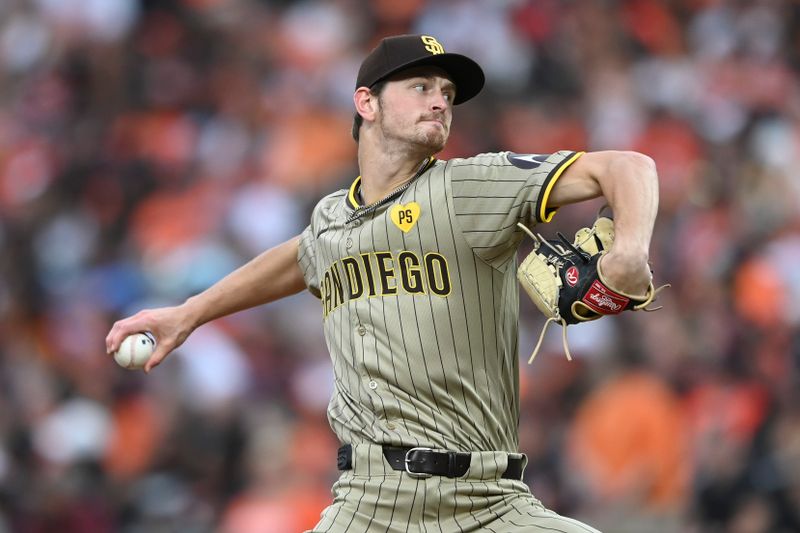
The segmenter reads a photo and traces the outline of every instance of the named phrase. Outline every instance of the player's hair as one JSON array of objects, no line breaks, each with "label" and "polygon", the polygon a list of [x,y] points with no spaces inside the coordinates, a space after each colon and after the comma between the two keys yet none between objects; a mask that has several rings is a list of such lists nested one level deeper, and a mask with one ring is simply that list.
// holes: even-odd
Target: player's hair
[{"label": "player's hair", "polygon": [[[360,128],[363,123],[363,117],[356,111],[354,114],[354,119],[351,132],[354,140],[358,143],[360,138]],[[380,96],[387,81],[383,80],[375,83],[369,88],[372,94]]]}]

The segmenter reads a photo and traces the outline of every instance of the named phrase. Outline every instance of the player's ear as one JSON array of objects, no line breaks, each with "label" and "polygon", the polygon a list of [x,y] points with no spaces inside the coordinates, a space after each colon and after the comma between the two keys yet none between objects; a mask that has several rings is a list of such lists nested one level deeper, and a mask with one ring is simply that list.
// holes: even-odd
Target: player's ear
[{"label": "player's ear", "polygon": [[355,91],[353,99],[356,110],[356,112],[362,116],[365,121],[374,121],[378,110],[378,95],[366,87],[360,87]]}]

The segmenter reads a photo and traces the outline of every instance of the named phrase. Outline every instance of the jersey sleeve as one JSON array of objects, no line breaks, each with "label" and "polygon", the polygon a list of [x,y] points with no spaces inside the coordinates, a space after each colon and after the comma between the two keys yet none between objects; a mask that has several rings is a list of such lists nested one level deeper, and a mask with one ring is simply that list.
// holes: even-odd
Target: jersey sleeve
[{"label": "jersey sleeve", "polygon": [[316,256],[314,246],[314,235],[311,224],[301,233],[298,250],[298,262],[302,271],[308,289],[315,297],[320,298],[319,278],[316,263]]},{"label": "jersey sleeve", "polygon": [[483,154],[472,158],[452,160],[449,164],[452,200],[457,222],[465,237],[478,257],[497,268],[514,256],[523,234],[516,226],[519,221],[528,226],[551,220],[556,210],[548,205],[548,199],[553,187],[566,168],[581,156],[584,152],[560,151],[550,154],[518,154],[510,152]]}]

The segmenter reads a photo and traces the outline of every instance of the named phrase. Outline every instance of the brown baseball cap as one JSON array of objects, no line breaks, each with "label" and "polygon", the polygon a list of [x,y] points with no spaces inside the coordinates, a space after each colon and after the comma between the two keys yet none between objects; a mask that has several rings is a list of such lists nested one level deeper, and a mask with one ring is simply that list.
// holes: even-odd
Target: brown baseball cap
[{"label": "brown baseball cap", "polygon": [[401,35],[383,38],[362,63],[357,76],[356,89],[360,87],[370,87],[396,73],[409,68],[427,65],[439,67],[446,72],[456,86],[456,93],[453,103],[460,104],[476,96],[484,85],[485,77],[481,67],[473,60],[463,55],[445,52],[444,48],[434,37],[426,35]]}]

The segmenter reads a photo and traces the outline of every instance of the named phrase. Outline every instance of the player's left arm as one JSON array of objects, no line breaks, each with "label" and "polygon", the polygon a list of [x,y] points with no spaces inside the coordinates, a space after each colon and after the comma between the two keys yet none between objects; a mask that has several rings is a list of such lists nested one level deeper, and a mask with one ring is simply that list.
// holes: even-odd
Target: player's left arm
[{"label": "player's left arm", "polygon": [[655,162],[649,157],[638,152],[615,151],[586,152],[567,168],[555,183],[547,201],[549,207],[557,207],[603,196],[613,210],[615,239],[611,249],[602,260],[603,274],[611,286],[620,291],[635,295],[644,294],[651,278],[648,262],[650,244],[658,207],[658,177]]}]

